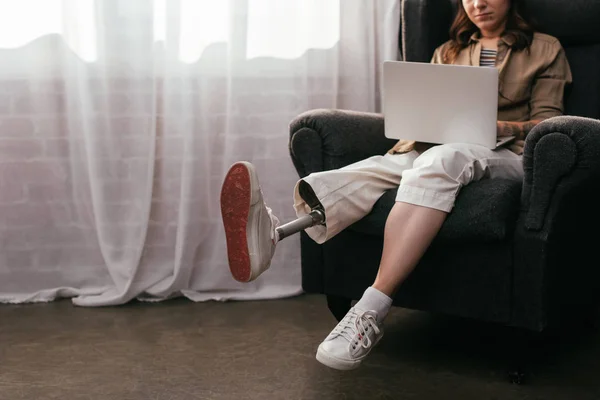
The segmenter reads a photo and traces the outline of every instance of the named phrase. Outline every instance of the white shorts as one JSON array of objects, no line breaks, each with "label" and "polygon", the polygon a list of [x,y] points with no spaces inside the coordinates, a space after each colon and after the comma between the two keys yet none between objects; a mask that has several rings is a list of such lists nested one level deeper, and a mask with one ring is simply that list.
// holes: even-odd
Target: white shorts
[{"label": "white shorts", "polygon": [[[376,202],[387,190],[399,187],[396,201],[408,203],[448,212],[452,211],[457,195],[462,187],[474,181],[489,178],[523,179],[522,157],[506,149],[491,150],[483,146],[466,144],[446,144],[433,147],[420,155],[415,151],[403,154],[387,154],[383,156],[375,156],[337,170],[326,171],[311,174],[302,179],[311,186],[324,208],[327,224],[312,227],[306,230],[309,236],[318,243],[323,243],[368,214]],[[298,183],[294,190],[294,206],[298,217],[308,214],[311,210],[299,194]]]}]

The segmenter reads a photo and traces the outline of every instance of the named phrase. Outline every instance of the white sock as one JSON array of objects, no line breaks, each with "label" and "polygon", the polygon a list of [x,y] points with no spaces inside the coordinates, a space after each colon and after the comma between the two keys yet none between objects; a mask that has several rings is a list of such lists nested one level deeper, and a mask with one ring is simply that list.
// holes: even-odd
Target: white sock
[{"label": "white sock", "polygon": [[356,304],[355,307],[363,311],[374,310],[377,314],[377,318],[378,322],[382,322],[387,315],[391,307],[393,299],[388,296],[382,292],[372,287],[368,287],[361,298]]}]

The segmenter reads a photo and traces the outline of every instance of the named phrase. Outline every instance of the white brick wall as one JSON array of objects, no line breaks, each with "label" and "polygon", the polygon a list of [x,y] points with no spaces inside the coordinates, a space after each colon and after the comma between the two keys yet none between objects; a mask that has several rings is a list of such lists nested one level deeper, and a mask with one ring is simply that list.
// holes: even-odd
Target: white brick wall
[{"label": "white brick wall", "polygon": [[[285,221],[293,217],[291,193],[297,177],[287,153],[288,122],[306,109],[331,106],[332,95],[327,93],[326,82],[315,79],[297,81],[275,78],[271,80],[236,79],[229,84],[241,94],[230,101],[215,94],[227,87],[227,81],[214,80],[184,91],[197,91],[191,102],[199,114],[190,113],[189,104],[165,82],[174,95],[154,98],[165,108],[158,107],[158,117],[152,122],[153,97],[150,90],[161,85],[147,81],[145,101],[132,103],[130,91],[141,86],[126,80],[112,80],[107,88],[102,81],[90,81],[85,88],[93,91],[92,105],[97,114],[85,122],[72,111],[62,81],[49,81],[31,85],[22,81],[0,82],[0,261],[9,271],[31,269],[54,270],[70,266],[84,268],[105,265],[98,244],[99,238],[93,212],[101,212],[105,225],[101,226],[102,238],[109,247],[119,247],[124,242],[123,230],[134,236],[142,231],[144,193],[137,192],[131,183],[146,179],[150,150],[148,137],[152,123],[156,124],[157,146],[149,230],[142,262],[152,264],[173,263],[180,207],[190,210],[216,210],[215,214],[203,220],[200,212],[192,213],[180,228],[190,236],[186,257],[191,262],[210,262],[210,268],[222,268],[226,257],[211,258],[209,250],[224,239],[220,234],[220,216],[218,212],[218,194],[225,169],[237,159],[248,160],[250,154],[260,173],[265,194],[275,212]],[[89,182],[79,179],[90,175],[88,155],[89,148],[98,160],[109,158],[118,160],[99,172],[102,206],[94,209]],[[86,144],[81,133],[86,123],[100,131],[118,132],[115,149],[93,139]],[[277,254],[273,264],[293,263],[299,269],[299,254],[297,241],[288,241]],[[186,197],[182,199],[182,177],[194,179],[184,191]],[[313,91],[309,97],[300,98],[295,92],[299,89]],[[180,117],[165,120],[162,112],[181,113]],[[205,201],[207,190],[211,193],[209,204]],[[226,115],[235,116],[227,124]],[[214,236],[207,236],[206,229],[210,229]]]}]

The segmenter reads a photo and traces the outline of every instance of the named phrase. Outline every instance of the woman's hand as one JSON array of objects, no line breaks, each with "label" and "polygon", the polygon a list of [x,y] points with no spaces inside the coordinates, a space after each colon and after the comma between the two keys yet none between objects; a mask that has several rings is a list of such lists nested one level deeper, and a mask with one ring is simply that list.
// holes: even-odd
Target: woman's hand
[{"label": "woman's hand", "polygon": [[532,120],[528,121],[521,122],[503,121],[497,121],[497,137],[515,136],[517,140],[524,140],[526,136],[541,120]]}]

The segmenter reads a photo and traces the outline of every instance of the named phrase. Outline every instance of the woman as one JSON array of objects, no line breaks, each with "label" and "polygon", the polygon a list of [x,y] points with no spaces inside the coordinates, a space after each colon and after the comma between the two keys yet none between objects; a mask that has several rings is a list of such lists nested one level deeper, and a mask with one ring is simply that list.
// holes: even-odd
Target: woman
[{"label": "woman", "polygon": [[503,178],[522,180],[523,174],[521,155],[526,134],[542,120],[562,114],[564,89],[571,80],[570,68],[558,39],[534,31],[523,16],[519,0],[462,0],[450,32],[451,40],[436,49],[431,62],[499,68],[498,136],[516,135],[517,139],[510,147],[493,150],[478,145],[464,144],[429,145],[401,140],[386,156],[375,156],[338,170],[315,173],[299,181],[294,190],[295,207],[299,220],[281,227],[263,200],[255,170],[250,163],[235,163],[224,180],[221,197],[223,218],[226,234],[230,269],[235,279],[242,281],[253,280],[268,268],[277,242],[289,234],[288,228],[293,228],[307,220],[306,231],[313,240],[321,244],[369,213],[377,199],[388,189],[399,187],[396,202],[386,221],[383,253],[376,279],[357,303],[319,346],[316,358],[324,364],[337,369],[357,368],[383,335],[382,323],[391,306],[393,294],[414,268],[442,226],[462,186],[483,178]]}]

